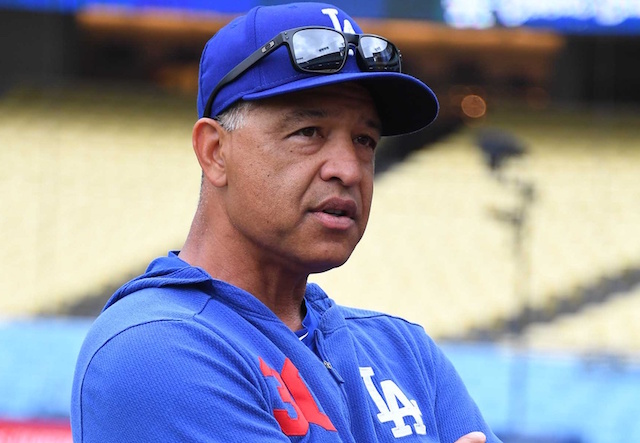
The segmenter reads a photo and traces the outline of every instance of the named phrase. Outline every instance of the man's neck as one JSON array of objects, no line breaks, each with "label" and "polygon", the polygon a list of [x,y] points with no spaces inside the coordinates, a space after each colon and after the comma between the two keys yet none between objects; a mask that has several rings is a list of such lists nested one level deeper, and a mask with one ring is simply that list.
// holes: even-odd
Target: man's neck
[{"label": "man's neck", "polygon": [[210,274],[213,278],[221,280],[240,288],[252,294],[271,310],[291,329],[295,331],[301,328],[303,316],[303,300],[306,289],[307,275],[295,274],[276,263],[268,263],[257,261],[252,254],[247,253],[247,247],[235,246],[230,246],[218,240],[218,233],[222,239],[224,235],[214,230],[200,231],[193,225],[191,230],[183,247],[179,254],[180,258],[193,266],[201,267]]}]

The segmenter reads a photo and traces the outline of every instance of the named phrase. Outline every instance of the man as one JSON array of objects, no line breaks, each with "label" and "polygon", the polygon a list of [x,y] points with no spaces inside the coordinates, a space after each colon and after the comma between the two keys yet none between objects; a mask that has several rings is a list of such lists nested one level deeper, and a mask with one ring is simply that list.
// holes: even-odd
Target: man
[{"label": "man", "polygon": [[363,34],[355,22],[341,10],[327,4],[303,3],[254,9],[229,24],[208,42],[201,59],[198,107],[200,117],[193,129],[192,145],[203,172],[200,202],[183,249],[151,263],[146,274],[128,283],[115,293],[90,331],[77,362],[72,401],[72,427],[75,442],[339,442],[432,441],[468,443],[498,441],[484,421],[451,364],[419,326],[384,314],[337,306],[317,285],[307,284],[308,274],[325,271],[345,263],[365,231],[372,198],[375,148],[381,136],[416,131],[436,117],[438,104],[431,90],[419,80],[400,73],[400,55],[391,42]]}]

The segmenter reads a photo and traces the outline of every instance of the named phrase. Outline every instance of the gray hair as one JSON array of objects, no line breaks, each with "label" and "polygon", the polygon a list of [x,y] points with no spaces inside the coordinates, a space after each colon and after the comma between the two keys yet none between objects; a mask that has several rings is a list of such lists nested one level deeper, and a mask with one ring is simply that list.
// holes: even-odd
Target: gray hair
[{"label": "gray hair", "polygon": [[[245,123],[245,119],[248,114],[254,107],[254,103],[247,101],[240,100],[232,105],[220,114],[213,118],[222,126],[225,131],[230,132],[243,127]],[[204,198],[202,185],[205,177],[203,170],[201,177],[200,199],[201,203]]]},{"label": "gray hair", "polygon": [[248,113],[255,106],[252,102],[240,100],[217,116],[215,118],[226,131],[231,132],[244,126],[245,120]]}]

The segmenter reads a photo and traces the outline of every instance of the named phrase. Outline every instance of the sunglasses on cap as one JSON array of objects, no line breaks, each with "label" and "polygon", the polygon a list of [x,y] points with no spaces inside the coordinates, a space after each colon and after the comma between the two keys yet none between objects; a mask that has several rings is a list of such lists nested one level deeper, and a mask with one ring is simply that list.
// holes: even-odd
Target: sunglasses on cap
[{"label": "sunglasses on cap", "polygon": [[351,51],[350,44],[356,48],[358,68],[362,71],[380,71],[401,72],[401,54],[395,45],[382,37],[370,34],[345,34],[332,28],[320,27],[300,27],[281,32],[267,43],[255,51],[241,62],[220,80],[211,93],[204,109],[203,117],[210,117],[213,102],[218,92],[226,85],[235,80],[259,61],[281,46],[286,44],[293,67],[298,71],[306,73],[325,74],[331,74],[339,72],[344,66]]}]

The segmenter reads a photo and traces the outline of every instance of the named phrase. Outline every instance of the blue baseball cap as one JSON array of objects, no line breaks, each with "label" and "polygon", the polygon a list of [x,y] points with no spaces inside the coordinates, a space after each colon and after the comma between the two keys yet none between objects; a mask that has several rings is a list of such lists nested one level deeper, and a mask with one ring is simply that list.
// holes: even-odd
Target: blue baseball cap
[{"label": "blue baseball cap", "polygon": [[[218,115],[240,100],[252,101],[323,86],[347,82],[358,82],[367,88],[371,94],[382,122],[382,135],[389,136],[410,133],[422,129],[435,120],[439,107],[436,96],[430,88],[417,78],[398,72],[360,71],[354,56],[350,55],[345,65],[339,72],[331,74],[319,74],[298,72],[293,66],[286,47],[282,46],[261,60],[242,75],[223,87],[214,98],[211,113],[212,117]],[[345,33],[361,34],[362,30],[352,18],[339,8],[326,3],[301,2],[274,6],[259,6],[252,9],[245,15],[235,19],[217,32],[206,44],[200,61],[199,88],[197,101],[198,115],[202,117],[209,96],[220,80],[239,63],[282,31],[305,26],[319,26],[333,28]]]}]

